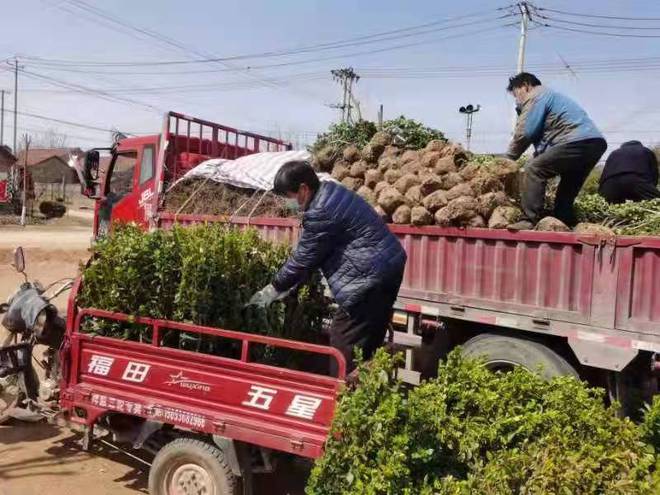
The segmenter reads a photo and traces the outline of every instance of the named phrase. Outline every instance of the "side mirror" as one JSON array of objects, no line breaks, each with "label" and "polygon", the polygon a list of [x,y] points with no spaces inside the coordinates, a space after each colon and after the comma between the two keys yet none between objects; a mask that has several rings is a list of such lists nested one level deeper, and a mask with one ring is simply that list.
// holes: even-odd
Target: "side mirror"
[{"label": "side mirror", "polygon": [[20,246],[14,250],[13,261],[13,266],[18,273],[24,273],[25,269],[25,260],[23,248]]},{"label": "side mirror", "polygon": [[82,194],[93,199],[97,197],[97,188],[99,173],[100,153],[94,149],[86,153],[83,167],[82,174],[78,173],[81,180],[81,186]]}]

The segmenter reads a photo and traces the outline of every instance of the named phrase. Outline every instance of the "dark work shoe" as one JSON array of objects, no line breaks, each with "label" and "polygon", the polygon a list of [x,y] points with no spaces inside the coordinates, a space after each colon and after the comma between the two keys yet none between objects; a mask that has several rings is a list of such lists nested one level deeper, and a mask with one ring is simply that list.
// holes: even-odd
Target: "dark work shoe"
[{"label": "dark work shoe", "polygon": [[527,220],[522,220],[515,223],[511,224],[507,226],[507,230],[514,231],[529,230],[533,230],[534,226],[533,223]]}]

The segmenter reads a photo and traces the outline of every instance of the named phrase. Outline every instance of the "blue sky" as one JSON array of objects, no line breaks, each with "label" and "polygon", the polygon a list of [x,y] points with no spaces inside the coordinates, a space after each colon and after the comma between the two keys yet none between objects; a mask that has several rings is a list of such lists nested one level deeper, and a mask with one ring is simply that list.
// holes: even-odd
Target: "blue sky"
[{"label": "blue sky", "polygon": [[[507,0],[419,1],[296,0],[239,2],[235,1],[24,0],[3,5],[3,28],[0,37],[0,60],[17,56],[26,73],[20,75],[19,110],[103,128],[118,128],[131,132],[158,133],[162,112],[171,109],[246,129],[284,136],[302,144],[339,117],[328,105],[338,101],[340,89],[330,76],[330,69],[351,66],[362,76],[355,89],[365,118],[375,118],[379,103],[384,105],[386,119],[403,114],[443,130],[452,140],[464,141],[464,121],[457,108],[470,102],[483,108],[474,118],[473,150],[496,152],[505,150],[513,116],[513,100],[505,93],[507,74],[515,71],[519,32],[517,17],[497,18],[506,14]],[[529,34],[526,63],[545,83],[580,101],[607,137],[611,148],[633,137],[649,144],[660,142],[660,108],[657,104],[660,67],[660,38],[606,37],[533,26]],[[653,17],[659,20],[644,22],[570,16],[543,10],[556,21],[538,20],[576,29],[601,29],[555,21],[657,28],[632,30],[606,29],[625,34],[660,35],[660,3],[656,0],[535,0],[536,7],[616,17]],[[34,58],[100,63],[184,61],[286,50],[410,27],[455,18],[417,31],[395,32],[396,39],[322,51],[234,60],[229,66],[220,62],[153,66],[121,66],[49,65]],[[68,145],[107,145],[110,134],[19,116],[19,132],[38,134],[48,128],[69,136]],[[54,86],[53,79],[105,91],[130,102],[109,101]],[[170,44],[120,26],[90,11],[89,5],[102,13],[168,37]],[[0,69],[0,89],[13,89],[12,73]],[[5,118],[5,142],[12,143],[11,118]],[[5,108],[14,105],[10,94]],[[397,49],[389,49],[404,44],[415,45]]]}]

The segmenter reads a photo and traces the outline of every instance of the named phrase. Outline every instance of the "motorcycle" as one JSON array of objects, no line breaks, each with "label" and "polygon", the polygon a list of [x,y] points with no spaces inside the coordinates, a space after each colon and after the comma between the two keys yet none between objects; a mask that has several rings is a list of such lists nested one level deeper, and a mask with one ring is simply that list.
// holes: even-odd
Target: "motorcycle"
[{"label": "motorcycle", "polygon": [[[26,279],[7,302],[0,304],[1,323],[8,333],[5,339],[0,339],[0,425],[12,418],[24,421],[36,422],[46,418],[53,418],[57,413],[57,405],[59,397],[59,378],[60,372],[59,351],[64,341],[66,326],[65,319],[60,316],[57,307],[50,302],[73,285],[73,279],[60,279],[44,288],[38,281],[30,281],[25,271],[25,257],[22,247],[18,247],[14,252],[13,268]],[[34,349],[37,344],[45,345],[46,349],[41,357],[35,357]],[[50,294],[47,293],[59,283],[63,284]]]}]

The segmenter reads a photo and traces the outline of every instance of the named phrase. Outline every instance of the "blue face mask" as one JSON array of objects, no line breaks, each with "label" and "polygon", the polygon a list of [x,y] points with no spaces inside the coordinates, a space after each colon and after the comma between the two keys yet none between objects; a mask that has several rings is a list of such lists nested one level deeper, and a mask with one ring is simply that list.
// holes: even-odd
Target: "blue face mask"
[{"label": "blue face mask", "polygon": [[297,200],[297,198],[287,198],[286,201],[286,208],[291,211],[296,212],[300,211],[300,206]]}]

